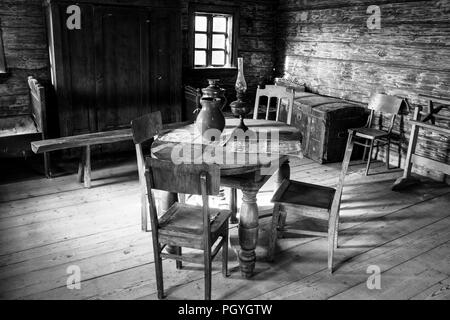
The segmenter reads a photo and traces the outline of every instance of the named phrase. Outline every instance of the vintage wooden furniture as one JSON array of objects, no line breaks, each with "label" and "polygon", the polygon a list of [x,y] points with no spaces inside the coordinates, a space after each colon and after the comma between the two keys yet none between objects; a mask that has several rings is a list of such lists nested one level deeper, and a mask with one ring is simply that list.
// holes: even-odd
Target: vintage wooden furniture
[{"label": "vintage wooden furniture", "polygon": [[[370,113],[366,126],[361,128],[351,129],[354,133],[353,138],[360,138],[366,141],[362,143],[355,140],[355,144],[363,146],[364,150],[363,159],[365,159],[367,148],[369,148],[368,158],[365,175],[368,175],[372,158],[372,153],[374,145],[378,148],[383,145],[386,145],[386,165],[389,170],[389,160],[392,130],[394,125],[395,118],[399,111],[403,101],[401,98],[393,96],[378,93],[371,96],[368,106]],[[391,114],[391,121],[387,131],[380,129],[372,128],[375,112],[382,114]]]},{"label": "vintage wooden furniture", "polygon": [[[419,106],[415,108],[413,119],[410,122],[412,126],[403,176],[394,183],[392,190],[401,190],[417,182],[411,175],[412,168],[413,164],[425,166],[430,169],[435,170],[450,175],[450,164],[431,159],[424,155],[417,152],[416,149],[420,129],[427,129],[438,133],[444,136],[448,139],[450,138],[450,129],[436,124],[436,120],[445,121],[450,121],[450,117],[438,113],[445,109],[450,110],[450,99],[439,98],[435,97],[422,95],[422,97],[429,98],[428,112],[422,111],[422,107]],[[440,103],[442,105],[435,108],[434,103]]]},{"label": "vintage wooden furniture", "polygon": [[[208,195],[218,195],[220,186],[220,169],[218,165],[196,164],[176,164],[172,162],[155,159],[148,157],[146,161],[146,169],[145,174],[148,193],[149,211],[150,213],[158,295],[159,300],[164,297],[162,261],[162,257],[177,260],[177,268],[182,269],[181,261],[186,261],[194,263],[204,263],[205,269],[205,300],[211,300],[211,268],[212,260],[222,248],[222,270],[223,276],[228,277],[227,261],[228,257],[228,219],[231,213],[227,210],[209,208]],[[194,194],[202,196],[203,206],[196,206],[174,202],[159,219],[156,209],[152,190],[161,190],[173,192]],[[186,255],[182,255],[181,247],[203,250],[204,254],[202,262]],[[161,252],[166,245],[177,247],[176,254]]]},{"label": "vintage wooden furniture", "polygon": [[145,179],[145,162],[142,144],[148,142],[152,143],[154,138],[162,129],[162,121],[161,114],[159,111],[154,113],[148,114],[133,120],[131,123],[131,128],[136,150],[136,155],[139,178],[141,193],[141,224],[142,230],[146,232],[149,231],[148,224],[148,218],[147,191]]},{"label": "vintage wooden furniture", "polygon": [[[112,143],[133,141],[133,137],[131,129],[121,129],[119,130],[114,130],[80,135],[43,140],[31,142],[32,151],[37,154],[41,153],[73,148],[82,147],[83,149],[78,171],[78,182],[84,182],[85,188],[90,188],[91,184],[91,146],[95,145]],[[168,130],[191,123],[190,120],[186,122],[168,124],[163,124],[163,129]]]},{"label": "vintage wooden furniture", "polygon": [[77,179],[80,183],[84,181],[84,185],[87,189],[91,187],[91,146],[101,144],[113,143],[123,141],[132,141],[131,129],[123,129],[121,130],[117,130],[72,136],[36,141],[31,142],[31,148],[36,154],[54,151],[58,150],[69,149],[78,147],[82,147],[82,155],[79,164]]},{"label": "vintage wooden furniture", "polygon": [[[277,173],[277,185],[285,178],[289,178],[290,173],[288,159],[288,155],[301,156],[300,132],[297,128],[281,122],[262,120],[246,119],[246,123],[250,130],[246,132],[249,138],[242,137],[233,139],[236,127],[239,123],[239,119],[227,118],[225,128],[218,140],[213,143],[207,143],[196,135],[193,125],[173,130],[157,137],[152,145],[152,155],[157,159],[172,160],[174,154],[178,154],[180,158],[175,157],[179,162],[187,161],[197,163],[205,162],[219,164],[221,176],[221,185],[227,187],[241,189],[243,193],[243,202],[240,210],[239,229],[239,259],[241,271],[244,277],[250,277],[253,273],[256,257],[255,250],[258,237],[258,209],[256,196],[259,190],[273,174]],[[166,210],[176,201],[177,195],[173,193],[168,195],[161,209]],[[260,148],[254,148],[254,144],[259,138]],[[215,155],[210,157],[210,151],[215,151]]]},{"label": "vintage wooden furniture", "polygon": [[[161,111],[163,123],[181,122],[182,103],[181,54],[182,56],[181,18],[179,1],[139,0],[129,2],[113,0],[91,0],[73,3],[63,0],[45,0],[50,51],[52,82],[57,96],[60,133],[62,137],[82,134],[129,128],[131,120],[150,112]],[[80,7],[81,28],[69,28],[67,22],[70,16],[66,10],[73,5]],[[116,144],[114,148],[130,148],[132,144]]]},{"label": "vintage wooden furniture", "polygon": [[[0,117],[0,147],[1,153],[15,156],[25,154],[31,151],[29,142],[38,139],[45,139],[47,136],[47,125],[45,88],[35,79],[31,75],[28,78],[28,84],[30,91],[30,109],[28,114],[14,116]],[[50,161],[48,153],[44,153],[44,171],[46,176],[50,178]]]},{"label": "vintage wooden furniture", "polygon": [[351,102],[336,98],[329,97],[307,92],[296,92],[293,107],[292,124],[299,128],[302,134],[302,149],[305,156],[320,163],[338,162],[343,160],[346,141],[348,135],[347,131],[349,128],[362,127],[366,122],[366,109],[362,106]]},{"label": "vintage wooden furniture", "polygon": [[[328,270],[333,273],[333,256],[334,250],[337,246],[339,219],[339,210],[340,202],[343,186],[342,187],[343,179],[335,190],[334,188],[285,179],[281,184],[274,194],[271,201],[275,204],[272,218],[268,254],[268,260],[273,262],[276,243],[279,232],[285,232],[310,235],[324,236],[328,236]],[[328,232],[305,230],[290,229],[286,230],[285,225],[285,220],[281,214],[281,210],[286,214],[295,214],[328,221]]]},{"label": "vintage wooden furniture", "polygon": [[262,89],[258,84],[255,101],[253,116],[254,119],[258,119],[259,107],[260,107],[261,97],[267,97],[267,102],[265,114],[265,119],[269,120],[270,107],[272,99],[276,98],[276,116],[275,121],[279,121],[279,118],[282,108],[285,108],[284,112],[287,112],[286,123],[291,125],[294,94],[294,90],[282,86],[272,85],[267,85]]}]

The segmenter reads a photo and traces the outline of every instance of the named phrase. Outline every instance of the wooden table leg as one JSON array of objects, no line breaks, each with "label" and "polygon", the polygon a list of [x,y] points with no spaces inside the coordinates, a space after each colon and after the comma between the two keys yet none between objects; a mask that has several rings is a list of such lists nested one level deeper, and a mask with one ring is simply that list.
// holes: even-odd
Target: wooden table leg
[{"label": "wooden table leg", "polygon": [[[164,214],[162,213],[166,211],[178,200],[178,196],[177,193],[173,193],[164,191],[160,191],[161,203],[160,207],[161,213],[158,213],[158,215]],[[167,245],[165,248],[166,252],[172,254],[178,254],[178,247]]]},{"label": "wooden table leg", "polygon": [[240,212],[239,227],[239,241],[241,249],[239,252],[239,259],[242,276],[248,278],[252,276],[255,265],[256,257],[255,250],[258,238],[259,223],[258,218],[257,195],[258,189],[254,187],[245,187],[242,189],[243,195],[243,201]]},{"label": "wooden table leg", "polygon": [[[282,163],[277,173],[277,175],[275,183],[275,188],[274,192],[276,191],[281,184],[284,179],[290,179],[290,167],[289,160],[286,160],[286,161]],[[284,206],[280,206],[280,218],[278,226],[280,231],[283,231],[286,222],[287,214],[283,207]],[[280,237],[283,234],[279,233]]]}]

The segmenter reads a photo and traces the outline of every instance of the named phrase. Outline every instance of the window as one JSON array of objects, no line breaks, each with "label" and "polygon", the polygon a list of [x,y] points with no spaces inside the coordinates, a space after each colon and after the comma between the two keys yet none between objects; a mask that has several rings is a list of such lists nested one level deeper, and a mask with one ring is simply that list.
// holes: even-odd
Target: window
[{"label": "window", "polygon": [[191,24],[191,63],[194,68],[229,68],[235,66],[236,48],[236,30],[238,30],[238,20],[237,9],[234,7],[228,7],[208,5],[194,5],[190,8]]},{"label": "window", "polygon": [[194,67],[231,67],[232,25],[232,15],[225,14],[205,13],[195,13],[194,32]]}]

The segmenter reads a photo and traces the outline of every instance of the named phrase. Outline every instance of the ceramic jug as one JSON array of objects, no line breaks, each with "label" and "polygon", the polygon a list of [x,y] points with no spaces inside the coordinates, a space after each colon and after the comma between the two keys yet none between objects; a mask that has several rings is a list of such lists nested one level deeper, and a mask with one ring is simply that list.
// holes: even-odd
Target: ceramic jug
[{"label": "ceramic jug", "polygon": [[222,112],[223,103],[222,99],[218,98],[205,97],[200,100],[201,106],[202,106],[197,116],[195,126],[202,134],[209,129],[216,129],[222,132],[225,126],[225,118]]}]

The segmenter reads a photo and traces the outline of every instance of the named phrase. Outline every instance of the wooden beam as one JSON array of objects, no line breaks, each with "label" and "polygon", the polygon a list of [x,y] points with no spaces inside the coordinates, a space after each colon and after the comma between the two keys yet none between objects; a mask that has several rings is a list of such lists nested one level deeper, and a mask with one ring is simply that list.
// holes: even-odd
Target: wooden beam
[{"label": "wooden beam", "polygon": [[426,167],[428,169],[434,170],[445,173],[445,174],[450,175],[450,165],[445,163],[440,162],[426,157],[415,154],[413,154],[411,160],[414,164]]},{"label": "wooden beam", "polygon": [[410,120],[409,122],[412,124],[414,124],[419,127],[426,128],[435,131],[440,132],[445,134],[450,135],[450,129],[426,123],[425,123],[418,121]]}]

